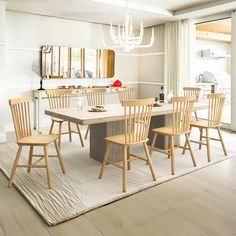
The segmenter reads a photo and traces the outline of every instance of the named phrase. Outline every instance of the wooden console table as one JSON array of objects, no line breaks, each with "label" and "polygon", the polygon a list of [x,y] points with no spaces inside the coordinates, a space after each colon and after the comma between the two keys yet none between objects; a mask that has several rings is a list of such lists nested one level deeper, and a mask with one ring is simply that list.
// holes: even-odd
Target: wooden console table
[{"label": "wooden console table", "polygon": [[[33,95],[34,111],[33,118],[34,116],[33,123],[33,128],[36,130],[40,133],[42,132],[42,123],[44,111],[42,104],[43,104],[43,100],[48,99],[47,96],[46,91],[48,90],[33,90]],[[73,91],[71,95],[71,97],[80,97],[85,96],[85,89],[87,88],[80,88],[78,89],[73,89]],[[116,89],[118,89],[114,87],[110,87],[105,89],[107,94],[116,93]]]}]

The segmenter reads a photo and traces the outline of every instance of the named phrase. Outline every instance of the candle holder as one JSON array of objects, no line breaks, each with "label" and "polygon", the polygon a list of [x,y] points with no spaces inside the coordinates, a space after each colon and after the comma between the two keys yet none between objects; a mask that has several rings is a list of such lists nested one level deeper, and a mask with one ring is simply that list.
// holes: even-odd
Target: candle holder
[{"label": "candle holder", "polygon": [[158,104],[158,102],[159,98],[157,97],[153,98],[155,99],[155,102],[153,106],[156,107],[160,107],[162,105]]},{"label": "candle holder", "polygon": [[45,90],[43,87],[43,78],[41,78],[40,81],[40,88],[37,90]]}]

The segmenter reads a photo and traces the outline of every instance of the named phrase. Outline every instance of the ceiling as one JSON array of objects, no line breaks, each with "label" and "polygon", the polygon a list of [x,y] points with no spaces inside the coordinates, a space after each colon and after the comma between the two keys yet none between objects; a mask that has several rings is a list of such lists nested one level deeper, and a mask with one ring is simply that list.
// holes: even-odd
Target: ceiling
[{"label": "ceiling", "polygon": [[196,30],[202,31],[218,33],[227,34],[231,34],[231,20],[230,18],[228,19],[220,20],[216,21],[212,21],[210,22],[198,24],[196,28],[198,29]]},{"label": "ceiling", "polygon": [[[119,24],[123,23],[126,10],[125,9],[125,0],[5,0],[7,9],[17,11],[64,18],[99,23],[109,24],[112,19],[114,24]],[[184,18],[180,16],[183,11],[185,14],[190,12],[194,18],[194,13],[197,9],[199,16],[199,9],[212,8],[223,5],[221,9],[226,10],[225,4],[230,3],[230,9],[236,8],[236,1],[224,0],[220,1],[214,0],[129,0],[128,2],[129,14],[131,15],[136,26],[139,21],[143,20],[145,27],[156,25],[168,21]],[[206,11],[203,12],[206,16]]]}]

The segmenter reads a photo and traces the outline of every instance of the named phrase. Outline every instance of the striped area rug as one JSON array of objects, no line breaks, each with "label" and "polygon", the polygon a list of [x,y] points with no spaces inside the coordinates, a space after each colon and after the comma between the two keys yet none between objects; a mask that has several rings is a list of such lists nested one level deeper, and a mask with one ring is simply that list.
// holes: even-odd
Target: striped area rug
[{"label": "striped area rug", "polygon": [[[122,173],[120,169],[110,165],[106,167],[103,179],[99,181],[98,176],[101,163],[91,159],[89,156],[89,150],[88,141],[84,148],[80,147],[78,140],[71,143],[64,141],[62,145],[62,156],[64,160],[66,170],[66,174],[62,174],[57,158],[50,159],[53,183],[53,189],[48,189],[45,169],[34,169],[29,173],[23,168],[18,168],[16,176],[14,180],[14,186],[25,198],[49,225],[54,225],[76,217],[86,212],[151,187],[180,176],[195,171],[199,169],[226,159],[220,147],[216,146],[211,149],[212,157],[212,163],[207,162],[205,147],[200,151],[194,145],[194,152],[198,167],[193,167],[189,154],[181,155],[181,150],[176,150],[176,175],[172,177],[170,169],[170,162],[165,155],[154,152],[152,157],[154,166],[157,173],[158,178],[156,182],[152,181],[149,167],[142,161],[136,161],[132,162],[132,167],[128,174],[127,193],[122,193]],[[17,149],[17,145],[14,143],[0,144],[0,170],[8,177],[9,177]],[[21,163],[27,163],[29,150],[25,148],[22,153],[21,159]],[[144,155],[142,148],[138,146],[130,150],[134,153]],[[53,145],[49,150],[51,154],[55,154]],[[35,150],[39,153],[43,151],[40,149]],[[234,154],[230,154],[227,158],[231,158]]]}]

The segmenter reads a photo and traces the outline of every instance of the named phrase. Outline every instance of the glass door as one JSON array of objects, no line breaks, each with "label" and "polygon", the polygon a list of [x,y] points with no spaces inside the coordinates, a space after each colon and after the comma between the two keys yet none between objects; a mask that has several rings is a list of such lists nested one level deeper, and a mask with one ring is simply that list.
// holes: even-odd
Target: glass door
[{"label": "glass door", "polygon": [[[227,95],[226,101],[222,118],[223,125],[228,126],[231,124],[231,18],[227,18],[225,19],[215,20],[196,24],[196,32],[195,53],[196,57],[195,62],[196,62],[195,66],[196,86],[199,86],[201,89],[201,99],[206,100],[208,93],[226,93]],[[198,111],[198,116],[203,119],[207,119],[208,113],[207,109],[206,110]]]}]

